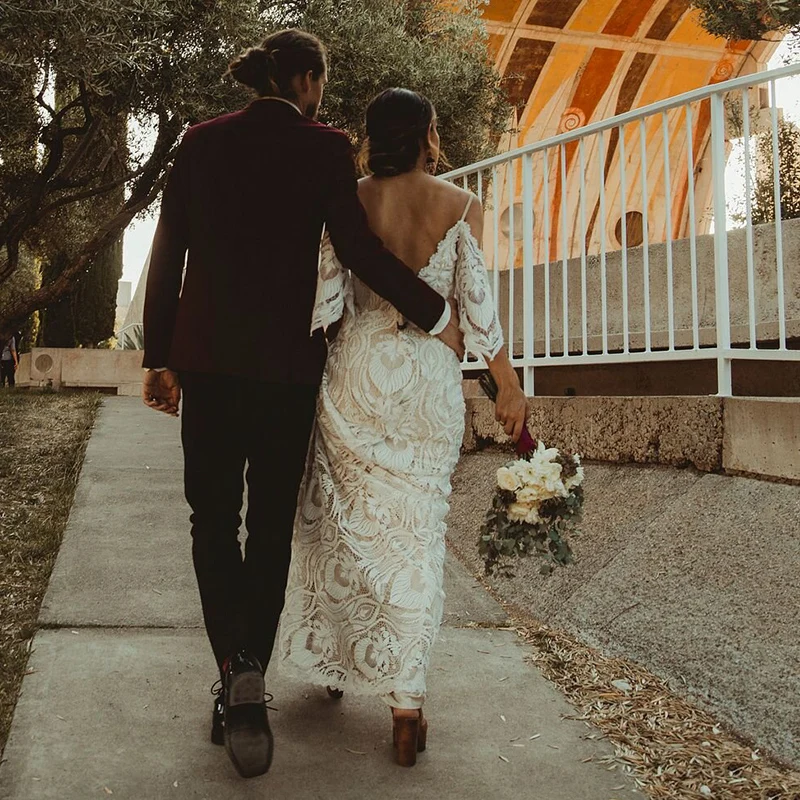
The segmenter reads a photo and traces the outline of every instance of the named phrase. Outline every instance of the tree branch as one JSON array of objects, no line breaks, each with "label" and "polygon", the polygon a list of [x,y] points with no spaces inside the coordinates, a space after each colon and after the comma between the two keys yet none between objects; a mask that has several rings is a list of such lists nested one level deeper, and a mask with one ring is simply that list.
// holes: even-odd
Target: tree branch
[{"label": "tree branch", "polygon": [[8,280],[18,267],[19,259],[19,248],[17,242],[9,241],[6,245],[7,257],[6,261],[0,266],[0,284]]},{"label": "tree branch", "polygon": [[77,276],[91,268],[93,258],[120,235],[139,212],[154,202],[166,181],[168,172],[165,168],[174,154],[175,145],[183,127],[183,121],[176,115],[170,116],[164,107],[159,112],[159,123],[157,136],[150,156],[138,171],[139,176],[128,200],[116,214],[104,223],[63,271],[50,283],[20,299],[0,315],[0,335],[7,327],[11,328],[34,311],[49,305],[70,293],[75,288]]},{"label": "tree branch", "polygon": [[50,71],[51,67],[49,54],[45,55],[44,70],[44,75],[41,89],[35,99],[36,99],[37,104],[49,112],[53,117],[56,114],[55,109],[45,102],[44,95],[49,86],[50,80]]},{"label": "tree branch", "polygon": [[94,118],[82,136],[78,146],[69,158],[67,162],[60,170],[53,180],[52,189],[58,189],[64,187],[63,181],[68,179],[82,159],[97,137],[99,133],[101,125],[100,120]]},{"label": "tree branch", "polygon": [[56,210],[66,205],[99,196],[105,194],[126,184],[143,173],[143,167],[131,173],[127,174],[123,177],[99,186],[85,189],[76,193],[64,196],[43,207],[37,214],[33,223],[39,223],[51,213]]},{"label": "tree branch", "polygon": [[160,107],[158,111],[159,121],[157,137],[150,155],[139,171],[141,174],[131,192],[129,203],[139,202],[140,198],[148,194],[150,186],[164,174],[165,168],[174,155],[175,144],[183,128],[183,120],[176,115],[170,116],[164,107]]},{"label": "tree branch", "polygon": [[[57,188],[50,182],[58,172],[64,157],[66,139],[71,136],[77,136],[85,133],[94,122],[85,86],[81,80],[79,96],[61,108],[47,125],[41,135],[41,141],[48,149],[47,159],[32,187],[28,197],[9,213],[0,225],[0,248],[15,237],[19,238],[24,231],[35,223],[38,208],[46,195]],[[84,125],[79,127],[63,128],[59,127],[65,115],[78,106],[84,109]]]},{"label": "tree branch", "polygon": [[11,331],[34,311],[52,304],[70,293],[77,284],[75,277],[90,268],[93,260],[102,250],[117,239],[138,213],[154,202],[166,181],[167,175],[165,171],[152,186],[149,192],[134,202],[128,201],[119,212],[105,222],[98,230],[94,237],[88,241],[77,255],[55,280],[11,304],[10,308],[4,309],[0,318],[0,335],[10,335]]}]

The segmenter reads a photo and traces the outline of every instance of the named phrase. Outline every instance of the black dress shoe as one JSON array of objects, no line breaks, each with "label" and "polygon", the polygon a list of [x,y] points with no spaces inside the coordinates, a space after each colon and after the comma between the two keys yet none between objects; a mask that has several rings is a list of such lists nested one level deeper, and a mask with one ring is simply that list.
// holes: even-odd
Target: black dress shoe
[{"label": "black dress shoe", "polygon": [[333,699],[338,700],[342,698],[344,693],[342,690],[328,686],[327,691],[328,695]]},{"label": "black dress shoe", "polygon": [[212,687],[211,691],[215,696],[212,713],[211,740],[213,744],[221,746],[224,745],[224,690],[222,680],[215,683]]},{"label": "black dress shoe", "polygon": [[255,777],[267,772],[271,764],[273,753],[273,737],[268,723],[263,672],[260,664],[254,656],[242,651],[228,658],[225,666],[224,681],[223,737],[227,753],[240,775],[246,778]]}]

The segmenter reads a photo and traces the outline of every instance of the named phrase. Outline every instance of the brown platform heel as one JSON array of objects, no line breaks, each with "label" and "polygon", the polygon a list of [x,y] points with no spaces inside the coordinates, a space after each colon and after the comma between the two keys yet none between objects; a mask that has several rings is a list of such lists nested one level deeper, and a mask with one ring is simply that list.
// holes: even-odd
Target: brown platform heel
[{"label": "brown platform heel", "polygon": [[420,709],[420,720],[418,737],[417,748],[418,753],[426,750],[428,726],[428,722],[423,715],[422,709]]},{"label": "brown platform heel", "polygon": [[396,762],[402,766],[410,767],[415,765],[417,753],[425,750],[427,741],[427,721],[423,717],[421,709],[401,709],[392,707],[393,723],[393,742],[395,750]]}]

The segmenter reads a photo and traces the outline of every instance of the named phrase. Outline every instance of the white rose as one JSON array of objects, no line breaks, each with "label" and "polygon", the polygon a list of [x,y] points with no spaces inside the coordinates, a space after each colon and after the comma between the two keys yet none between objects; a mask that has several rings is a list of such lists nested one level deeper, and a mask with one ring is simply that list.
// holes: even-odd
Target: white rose
[{"label": "white rose", "polygon": [[552,497],[560,494],[563,488],[561,478],[562,468],[560,464],[551,462],[540,462],[532,465],[532,467],[525,485],[537,485],[543,493]]},{"label": "white rose", "polygon": [[533,485],[528,485],[517,491],[516,496],[518,502],[529,506],[538,505],[541,501],[543,499],[540,487]]},{"label": "white rose", "polygon": [[531,508],[525,518],[525,522],[529,524],[536,524],[542,521],[538,512],[538,508]]},{"label": "white rose", "polygon": [[576,487],[581,485],[584,479],[584,468],[582,467],[578,467],[575,475],[565,480],[564,483],[565,487],[568,491]]},{"label": "white rose", "polygon": [[516,522],[524,521],[532,510],[530,506],[520,503],[511,503],[507,510],[507,515],[510,520]]},{"label": "white rose", "polygon": [[545,444],[540,440],[538,443],[536,451],[534,451],[534,458],[546,461],[552,461],[559,456],[559,452],[557,448],[547,448]]},{"label": "white rose", "polygon": [[525,460],[518,460],[512,462],[508,465],[511,472],[519,478],[520,482],[524,481],[524,477],[529,463]]},{"label": "white rose", "polygon": [[497,472],[497,483],[500,488],[507,491],[514,491],[521,487],[521,482],[516,474],[512,470],[507,467],[501,467]]}]

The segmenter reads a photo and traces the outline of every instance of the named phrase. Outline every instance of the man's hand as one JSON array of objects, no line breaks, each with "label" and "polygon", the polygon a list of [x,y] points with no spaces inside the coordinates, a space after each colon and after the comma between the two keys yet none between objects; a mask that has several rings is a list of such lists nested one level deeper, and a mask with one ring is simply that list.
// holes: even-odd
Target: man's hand
[{"label": "man's hand", "polygon": [[342,326],[343,320],[344,319],[340,319],[328,326],[325,332],[325,336],[326,340],[329,345],[333,343],[337,337]]},{"label": "man's hand", "polygon": [[459,327],[459,317],[457,307],[453,301],[449,300],[451,308],[451,316],[447,326],[442,332],[437,335],[437,338],[453,350],[461,361],[465,354],[464,337]]},{"label": "man's hand", "polygon": [[180,403],[181,391],[178,374],[170,370],[158,371],[150,370],[145,373],[142,392],[143,401],[149,407],[177,418]]},{"label": "man's hand", "polygon": [[527,417],[527,398],[516,380],[505,385],[500,385],[495,406],[496,420],[502,424],[506,433],[510,436],[515,443],[519,440]]}]

